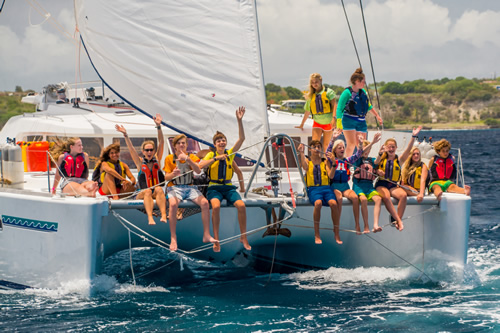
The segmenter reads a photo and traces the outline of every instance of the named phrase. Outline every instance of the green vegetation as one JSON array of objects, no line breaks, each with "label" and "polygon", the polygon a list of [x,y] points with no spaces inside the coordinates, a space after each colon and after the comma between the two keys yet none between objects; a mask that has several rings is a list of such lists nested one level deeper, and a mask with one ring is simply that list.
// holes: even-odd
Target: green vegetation
[{"label": "green vegetation", "polygon": [[35,106],[29,104],[21,103],[21,99],[24,94],[22,93],[0,93],[0,129],[3,127],[10,117],[22,114],[28,112],[35,112]]},{"label": "green vegetation", "polygon": [[[422,79],[400,83],[396,82],[380,82],[378,86],[380,106],[383,116],[385,129],[396,126],[415,124],[422,124],[428,127],[436,126],[443,123],[452,123],[465,125],[480,126],[500,127],[500,90],[496,89],[500,84],[500,77],[495,80],[477,79],[468,79],[461,76],[454,79],[447,78],[432,80],[426,80]],[[268,103],[279,103],[283,100],[290,99],[296,99],[300,91],[292,87],[283,88],[270,82],[266,87],[266,94]],[[374,86],[369,87],[373,105],[379,109],[375,95]],[[345,88],[340,86],[324,84],[331,88],[339,95]],[[373,117],[368,116],[368,126],[377,127]],[[296,112],[303,112],[300,110],[292,110]]]}]

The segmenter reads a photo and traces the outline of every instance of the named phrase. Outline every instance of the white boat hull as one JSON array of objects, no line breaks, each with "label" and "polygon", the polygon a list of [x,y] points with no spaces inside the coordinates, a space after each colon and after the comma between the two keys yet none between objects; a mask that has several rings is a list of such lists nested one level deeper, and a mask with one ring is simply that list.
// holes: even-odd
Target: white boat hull
[{"label": "white boat hull", "polygon": [[[361,235],[351,232],[340,232],[344,245],[336,244],[333,237],[332,224],[328,208],[323,208],[321,222],[322,245],[314,244],[313,224],[311,220],[313,207],[303,199],[298,200],[296,210],[292,217],[283,222],[282,228],[288,228],[292,234],[289,238],[282,235],[262,237],[266,229],[266,221],[272,222],[270,211],[272,207],[280,216],[279,199],[246,199],[248,232],[260,229],[249,236],[252,251],[245,251],[238,239],[239,230],[235,207],[225,207],[221,209],[221,233],[222,249],[220,253],[214,253],[209,244],[205,250],[196,251],[202,244],[202,225],[199,212],[178,221],[177,231],[180,253],[199,259],[245,266],[250,265],[260,269],[267,269],[273,260],[275,270],[323,269],[331,266],[349,268],[364,266],[402,267],[411,265],[423,271],[437,263],[453,264],[462,268],[466,263],[470,209],[470,198],[462,195],[445,194],[438,208],[434,198],[426,197],[423,204],[417,204],[413,197],[409,199],[405,216],[411,216],[405,222],[405,229],[401,233],[391,226],[376,234]],[[6,288],[46,287],[55,288],[68,281],[93,279],[102,272],[104,259],[117,252],[129,248],[129,234],[125,226],[145,237],[130,234],[131,247],[148,247],[155,245],[148,241],[156,238],[155,243],[166,247],[170,239],[169,225],[157,221],[157,225],[149,226],[145,215],[138,209],[143,207],[139,201],[112,202],[110,207],[108,201],[85,198],[66,198],[52,197],[25,191],[6,190],[0,191],[0,211],[3,227],[0,233],[0,286]],[[340,229],[354,230],[354,223],[351,206],[345,200]],[[381,225],[389,221],[388,213],[382,208]],[[372,226],[373,206],[369,206],[370,226]],[[121,217],[138,228],[129,225],[116,217]],[[223,241],[235,236],[235,240],[228,243]],[[281,217],[290,216],[284,210]],[[193,204],[183,204],[190,209]]]}]

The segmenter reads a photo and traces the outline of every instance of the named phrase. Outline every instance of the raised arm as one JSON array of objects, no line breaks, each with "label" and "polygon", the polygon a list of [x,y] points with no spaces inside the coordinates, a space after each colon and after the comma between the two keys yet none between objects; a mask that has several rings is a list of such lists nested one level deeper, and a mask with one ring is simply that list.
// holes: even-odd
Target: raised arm
[{"label": "raised arm", "polygon": [[409,142],[408,145],[405,150],[401,155],[399,158],[401,165],[404,164],[404,163],[409,156],[411,150],[415,141],[415,139],[420,131],[422,127],[423,126],[419,126],[419,127],[413,129],[412,136],[412,137]]},{"label": "raised arm", "polygon": [[239,107],[236,111],[236,117],[238,122],[239,136],[238,140],[237,141],[233,147],[232,150],[233,153],[238,151],[243,143],[245,139],[244,129],[243,126],[242,119],[245,113],[245,107]]},{"label": "raised arm", "polygon": [[137,170],[140,170],[141,168],[142,163],[140,158],[137,152],[136,152],[124,126],[116,124],[115,127],[116,130],[124,135],[125,141],[128,148],[131,156],[136,166]]},{"label": "raised arm", "polygon": [[157,160],[160,164],[162,159],[164,147],[164,137],[162,131],[161,125],[162,121],[162,118],[160,114],[156,114],[156,117],[153,118],[154,121],[157,129],[158,140],[158,144],[156,156]]},{"label": "raised arm", "polygon": [[301,167],[306,171],[308,170],[308,161],[305,157],[304,152],[304,145],[302,144],[300,144],[297,149],[299,153],[300,163]]}]

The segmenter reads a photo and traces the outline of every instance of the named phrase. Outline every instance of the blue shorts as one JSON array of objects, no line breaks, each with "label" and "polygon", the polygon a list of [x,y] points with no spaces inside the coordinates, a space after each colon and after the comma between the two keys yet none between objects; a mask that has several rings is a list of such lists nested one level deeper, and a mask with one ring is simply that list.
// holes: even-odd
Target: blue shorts
[{"label": "blue shorts", "polygon": [[314,205],[317,200],[321,200],[324,207],[325,206],[329,206],[328,201],[332,200],[336,201],[336,197],[332,189],[329,185],[326,185],[322,186],[312,186],[307,188],[307,192],[310,202],[310,203]]},{"label": "blue shorts", "polygon": [[208,187],[207,198],[210,202],[211,199],[217,199],[222,202],[223,199],[226,199],[228,205],[233,205],[236,201],[241,200],[241,195],[236,191],[236,186],[230,185],[214,185]]},{"label": "blue shorts", "polygon": [[390,190],[391,189],[397,187],[397,184],[395,182],[391,182],[384,180],[378,180],[376,184],[375,183],[375,188],[380,186],[385,187]]},{"label": "blue shorts", "polygon": [[196,200],[199,196],[203,195],[201,193],[196,186],[186,185],[176,185],[168,187],[167,188],[167,192],[168,198],[174,198],[174,197],[181,201],[186,200],[192,200],[190,201]]},{"label": "blue shorts", "polygon": [[349,130],[354,130],[358,132],[367,133],[367,126],[366,122],[365,117],[363,117],[351,116],[345,113],[344,114],[342,118],[342,126],[344,131]]},{"label": "blue shorts", "polygon": [[332,189],[340,191],[342,194],[345,191],[350,189],[349,183],[347,182],[343,183],[339,182],[332,182],[331,186],[332,188]]}]

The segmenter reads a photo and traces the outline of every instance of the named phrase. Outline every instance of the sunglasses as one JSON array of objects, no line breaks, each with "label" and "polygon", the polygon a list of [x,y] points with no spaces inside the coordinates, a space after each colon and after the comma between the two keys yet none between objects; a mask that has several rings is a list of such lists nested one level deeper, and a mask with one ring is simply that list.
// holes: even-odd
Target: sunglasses
[{"label": "sunglasses", "polygon": [[153,149],[142,149],[146,152],[152,152],[155,150]]}]

